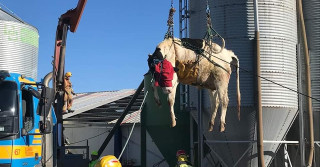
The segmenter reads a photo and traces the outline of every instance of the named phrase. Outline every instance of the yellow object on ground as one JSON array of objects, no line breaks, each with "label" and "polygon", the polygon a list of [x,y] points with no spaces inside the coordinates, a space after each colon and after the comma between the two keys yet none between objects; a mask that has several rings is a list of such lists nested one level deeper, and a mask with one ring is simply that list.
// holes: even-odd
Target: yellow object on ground
[{"label": "yellow object on ground", "polygon": [[108,156],[105,156],[101,158],[100,158],[99,162],[94,166],[96,167],[122,167],[122,166],[120,162],[115,156],[111,155],[106,155]]}]

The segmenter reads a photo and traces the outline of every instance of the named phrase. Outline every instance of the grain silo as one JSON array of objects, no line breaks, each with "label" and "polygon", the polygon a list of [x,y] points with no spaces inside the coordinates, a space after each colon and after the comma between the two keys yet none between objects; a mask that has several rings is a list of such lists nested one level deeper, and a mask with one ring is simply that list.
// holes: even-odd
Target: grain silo
[{"label": "grain silo", "polygon": [[[303,3],[304,7],[304,14],[308,43],[309,50],[310,56],[310,60],[311,80],[312,92],[312,96],[317,99],[320,99],[320,36],[319,32],[320,28],[320,2],[318,1],[306,1]],[[320,111],[320,102],[318,101],[313,101],[313,107],[314,111]]]},{"label": "grain silo", "polygon": [[312,100],[312,104],[314,120],[314,140],[319,142],[315,145],[315,160],[316,160],[315,164],[319,165],[320,161],[319,157],[320,149],[320,132],[319,128],[320,120],[320,101],[319,103],[320,95],[320,32],[320,1],[314,0],[308,1],[303,1],[303,7],[304,17],[306,29],[308,46],[310,59],[311,86],[311,93],[313,98],[318,100]]},{"label": "grain silo", "polygon": [[[267,167],[271,162],[280,145],[271,141],[279,141],[283,140],[291,125],[298,111],[298,97],[296,92],[290,90],[297,90],[297,70],[296,55],[297,35],[296,0],[260,0],[259,5],[260,38],[261,58],[261,77],[264,139],[272,142],[264,144],[265,158],[265,163]],[[230,101],[226,118],[226,133],[221,133],[213,132],[205,134],[207,141],[212,141],[214,142],[207,142],[211,149],[215,152],[214,159],[222,164],[229,166],[257,166],[257,153],[255,143],[249,142],[256,140],[256,127],[254,102],[255,96],[254,91],[255,87],[254,54],[254,9],[253,0],[226,0],[222,1],[214,0],[210,0],[209,3],[213,27],[226,40],[226,48],[233,50],[238,57],[240,61],[240,83],[242,99],[241,116],[241,121],[237,120],[236,112],[235,77],[232,75],[229,86],[229,97]],[[189,0],[189,38],[203,38],[206,31],[206,0]],[[203,97],[203,104],[205,112],[205,118],[210,116],[209,111],[210,108],[209,97],[206,91],[202,91]],[[197,100],[195,89],[190,89],[190,104],[196,104]],[[214,141],[228,141],[225,143],[215,143]],[[218,117],[217,115],[216,125],[218,125]],[[204,126],[208,123],[204,120]]]},{"label": "grain silo", "polygon": [[13,15],[1,8],[0,9],[0,56],[0,70],[7,70],[11,73],[16,73],[23,74],[34,79],[37,79],[38,53],[39,41],[39,37],[38,30],[34,27],[26,23],[17,17]]}]

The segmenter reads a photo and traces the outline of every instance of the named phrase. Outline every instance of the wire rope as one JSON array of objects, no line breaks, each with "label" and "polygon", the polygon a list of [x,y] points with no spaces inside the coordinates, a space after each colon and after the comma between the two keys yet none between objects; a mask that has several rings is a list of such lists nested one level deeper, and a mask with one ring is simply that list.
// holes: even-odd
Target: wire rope
[{"label": "wire rope", "polygon": [[[133,125],[130,132],[126,142],[118,158],[119,160],[121,158],[124,151],[125,150],[128,143],[130,139],[136,123],[136,121],[134,121]],[[144,97],[144,98],[141,105],[139,109],[140,112],[142,108],[143,108],[145,100],[148,94],[148,91],[147,91],[145,96]]]}]

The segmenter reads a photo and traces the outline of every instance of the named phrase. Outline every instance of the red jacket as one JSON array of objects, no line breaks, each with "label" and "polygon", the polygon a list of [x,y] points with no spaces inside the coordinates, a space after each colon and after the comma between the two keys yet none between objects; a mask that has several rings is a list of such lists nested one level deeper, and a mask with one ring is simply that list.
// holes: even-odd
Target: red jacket
[{"label": "red jacket", "polygon": [[168,87],[172,87],[172,83],[174,71],[174,69],[171,63],[165,59],[163,61],[155,65],[155,71],[154,75],[155,79],[155,86]]}]

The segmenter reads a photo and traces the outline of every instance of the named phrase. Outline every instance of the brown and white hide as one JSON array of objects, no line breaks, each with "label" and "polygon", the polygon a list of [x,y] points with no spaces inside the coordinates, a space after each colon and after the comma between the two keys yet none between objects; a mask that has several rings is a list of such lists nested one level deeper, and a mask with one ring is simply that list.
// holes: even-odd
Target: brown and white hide
[{"label": "brown and white hide", "polygon": [[[225,49],[218,53],[222,48],[217,44],[213,43],[208,44],[203,40],[195,39],[197,40],[189,39],[174,39],[170,38],[164,40],[158,45],[154,54],[152,55],[155,57],[161,57],[168,60],[178,71],[174,74],[171,87],[162,88],[164,93],[168,94],[168,104],[170,105],[171,121],[172,121],[171,125],[173,128],[176,124],[176,121],[174,111],[174,105],[176,93],[176,89],[179,82],[185,84],[196,86],[200,88],[204,88],[208,90],[210,95],[212,115],[209,124],[209,131],[212,131],[218,107],[221,105],[220,131],[225,131],[225,119],[227,108],[229,102],[228,95],[228,88],[231,72],[236,69],[237,79],[237,93],[238,113],[238,117],[240,120],[240,99],[239,76],[239,62],[237,56],[232,51]],[[161,106],[157,90],[154,86],[154,98],[157,104]],[[196,44],[191,44],[194,40]]]}]

